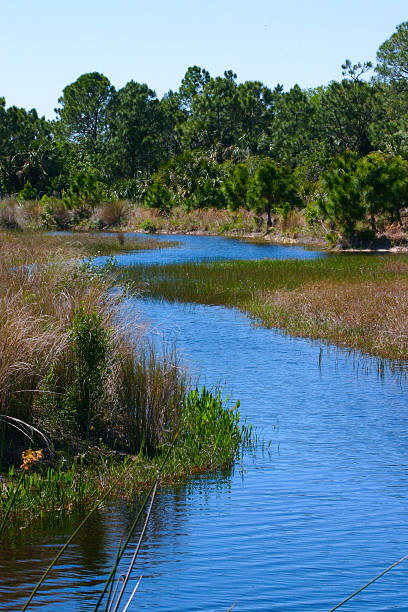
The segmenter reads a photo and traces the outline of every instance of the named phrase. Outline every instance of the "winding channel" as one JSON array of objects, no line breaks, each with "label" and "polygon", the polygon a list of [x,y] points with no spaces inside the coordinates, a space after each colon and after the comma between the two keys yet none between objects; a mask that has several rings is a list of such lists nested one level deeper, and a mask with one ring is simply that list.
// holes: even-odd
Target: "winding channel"
[{"label": "winding channel", "polygon": [[[376,360],[307,340],[290,338],[277,331],[254,326],[249,318],[233,309],[210,306],[173,304],[163,301],[129,300],[123,305],[127,317],[149,322],[154,338],[176,339],[179,350],[192,375],[206,386],[219,386],[232,403],[240,399],[242,417],[258,428],[258,433],[266,442],[245,453],[230,474],[196,477],[182,486],[163,488],[157,497],[149,527],[129,589],[143,576],[132,610],[191,611],[225,611],[237,601],[236,610],[326,611],[408,551],[408,388],[404,375],[390,368],[379,368]],[[118,540],[130,526],[138,502],[132,507],[114,504],[100,513],[92,527],[81,535],[46,582],[32,608],[50,612],[92,610],[115,555]],[[47,563],[72,529],[74,517],[44,532],[37,527],[21,531],[6,550],[0,550],[0,610],[18,610]],[[177,236],[179,247],[119,256],[119,265],[161,263],[214,258],[240,259],[321,257],[322,253],[291,247],[250,244],[223,238]],[[408,567],[402,564],[346,605],[344,610],[408,610]]]}]

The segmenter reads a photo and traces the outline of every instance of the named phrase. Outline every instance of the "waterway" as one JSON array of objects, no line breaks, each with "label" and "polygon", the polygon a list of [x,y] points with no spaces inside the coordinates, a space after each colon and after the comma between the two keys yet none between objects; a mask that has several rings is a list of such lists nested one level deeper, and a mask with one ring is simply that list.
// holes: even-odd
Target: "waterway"
[{"label": "waterway", "polygon": [[[163,488],[157,496],[147,534],[128,589],[130,593],[140,575],[144,576],[130,610],[225,611],[235,603],[237,610],[326,611],[408,551],[408,388],[401,368],[313,341],[285,336],[281,332],[256,326],[247,316],[229,308],[128,299],[123,306],[129,324],[149,323],[152,336],[158,342],[176,340],[183,361],[198,384],[220,388],[232,404],[239,398],[242,416],[257,428],[260,441],[256,448],[245,452],[229,474],[197,476],[183,485]],[[131,506],[114,502],[99,513],[91,527],[79,536],[42,588],[31,608],[48,612],[92,610],[115,556],[118,539],[128,531],[140,501]],[[0,610],[19,610],[39,576],[79,519],[74,516],[46,531],[37,524],[20,532],[7,547],[0,550]],[[119,256],[120,265],[159,263],[217,258],[221,259],[300,258],[325,256],[317,251],[271,245],[256,245],[222,238],[177,236],[180,247]],[[400,565],[349,603],[344,610],[408,610],[407,566]],[[125,568],[133,551],[131,546],[122,563]]]}]

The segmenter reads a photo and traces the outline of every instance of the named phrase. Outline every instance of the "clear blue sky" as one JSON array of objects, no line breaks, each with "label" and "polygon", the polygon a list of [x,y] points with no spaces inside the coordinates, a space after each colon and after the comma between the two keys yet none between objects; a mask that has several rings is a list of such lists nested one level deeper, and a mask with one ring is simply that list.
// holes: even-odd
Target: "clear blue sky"
[{"label": "clear blue sky", "polygon": [[85,72],[96,71],[103,72],[117,89],[131,79],[148,84],[160,96],[168,90],[177,88],[188,66],[196,64],[209,70],[213,76],[232,68],[238,75],[238,81],[259,80],[272,87],[279,82],[287,89],[296,83],[305,88],[324,84],[341,76],[340,64],[347,58],[356,61],[374,60],[379,45],[391,35],[399,23],[408,20],[408,1],[404,0],[203,0],[72,0],[65,2],[50,0],[1,0],[0,9],[2,58],[0,66],[0,96],[6,97],[6,104],[34,108],[51,119],[63,87]]}]

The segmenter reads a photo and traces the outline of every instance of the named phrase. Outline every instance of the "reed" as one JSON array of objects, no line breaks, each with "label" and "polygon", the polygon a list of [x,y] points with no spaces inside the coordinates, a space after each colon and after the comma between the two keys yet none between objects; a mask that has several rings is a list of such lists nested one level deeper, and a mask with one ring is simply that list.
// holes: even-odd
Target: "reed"
[{"label": "reed", "polygon": [[[183,479],[188,475],[231,465],[241,443],[247,438],[248,430],[239,426],[239,413],[225,406],[219,396],[213,396],[207,391],[191,391],[188,377],[173,349],[157,350],[147,342],[143,327],[132,321],[132,325],[118,314],[122,293],[110,291],[117,283],[117,277],[90,265],[78,265],[86,247],[77,245],[78,236],[48,236],[0,233],[0,405],[3,465],[12,465],[1,481],[0,522],[20,524],[42,516],[89,508],[117,481],[123,495],[130,497],[151,485],[163,456],[176,431],[180,430],[180,437],[166,464],[163,477],[168,483]],[[32,448],[42,445],[44,457],[22,477],[18,471],[21,452],[27,448],[27,430]],[[19,429],[11,428],[9,423],[19,423]],[[86,249],[93,245],[93,238],[89,238]],[[131,478],[128,469],[132,461]]]},{"label": "reed", "polygon": [[314,260],[276,260],[224,262],[145,267],[134,267],[127,273],[133,282],[153,297],[185,302],[233,306],[253,316],[256,321],[268,327],[277,327],[292,335],[322,339],[340,346],[345,346],[384,358],[403,360],[408,359],[408,306],[405,298],[408,287],[408,255],[377,256],[363,255],[338,255]]},{"label": "reed", "polygon": [[[159,468],[165,483],[180,482],[188,476],[231,467],[241,446],[250,444],[252,439],[252,428],[240,424],[239,403],[230,408],[220,397],[203,388],[190,391],[180,398],[177,420],[164,432],[166,440],[147,455],[142,447],[138,454],[133,456],[115,452],[106,447],[89,446],[72,459],[64,457],[56,467],[37,462],[32,470],[23,472],[12,466],[1,484],[0,507],[0,519],[22,525],[51,514],[55,515],[89,509],[101,495],[111,488],[112,482],[117,482],[119,494],[123,497],[131,499],[142,490],[148,488],[155,479]],[[179,431],[176,445],[170,444],[175,431]],[[164,456],[166,461],[161,468]]]}]

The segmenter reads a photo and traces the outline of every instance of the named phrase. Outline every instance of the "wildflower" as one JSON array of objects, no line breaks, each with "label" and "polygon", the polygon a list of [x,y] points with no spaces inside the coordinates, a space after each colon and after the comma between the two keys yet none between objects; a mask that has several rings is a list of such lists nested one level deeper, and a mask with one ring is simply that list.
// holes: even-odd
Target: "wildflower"
[{"label": "wildflower", "polygon": [[37,450],[33,450],[30,448],[22,452],[22,463],[20,469],[27,471],[40,460],[43,458],[43,450],[41,449]]}]

